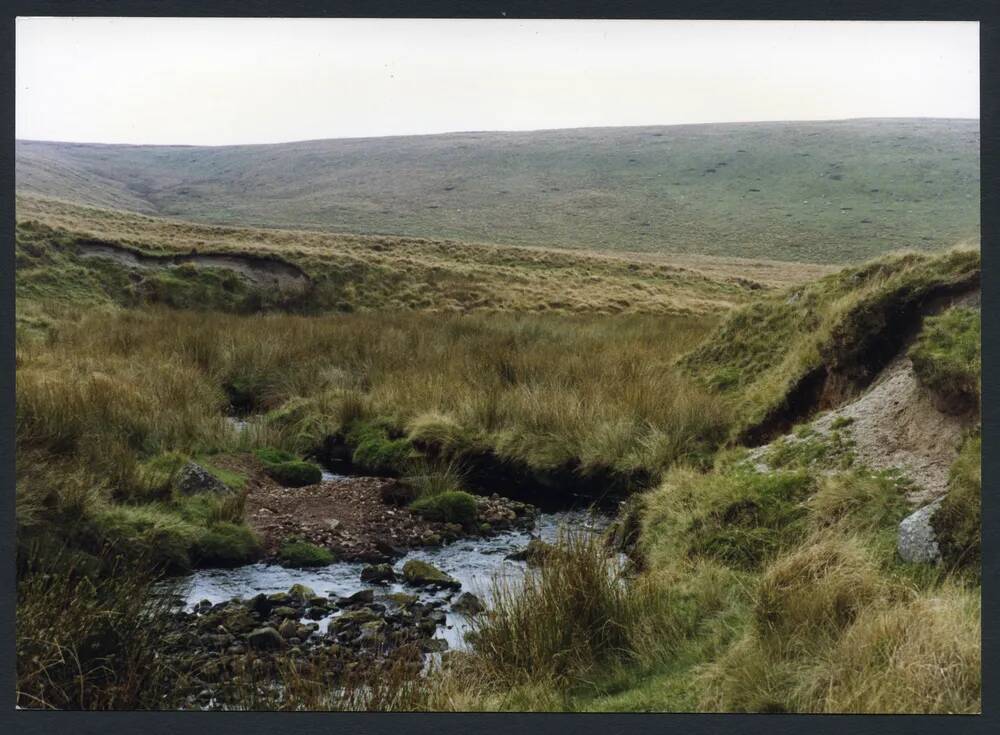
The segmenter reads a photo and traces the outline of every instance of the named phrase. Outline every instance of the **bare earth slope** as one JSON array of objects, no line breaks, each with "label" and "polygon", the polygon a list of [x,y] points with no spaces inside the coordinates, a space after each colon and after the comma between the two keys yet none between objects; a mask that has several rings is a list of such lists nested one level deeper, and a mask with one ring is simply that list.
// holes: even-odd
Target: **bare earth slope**
[{"label": "bare earth slope", "polygon": [[16,145],[17,191],[102,207],[215,224],[276,227],[636,252],[685,253],[830,263],[857,262],[897,248],[932,249],[979,237],[979,126],[976,120],[882,119],[826,122],[751,123],[487,133],[311,141],[272,145],[212,147],[174,146],[118,146],[20,141]]}]

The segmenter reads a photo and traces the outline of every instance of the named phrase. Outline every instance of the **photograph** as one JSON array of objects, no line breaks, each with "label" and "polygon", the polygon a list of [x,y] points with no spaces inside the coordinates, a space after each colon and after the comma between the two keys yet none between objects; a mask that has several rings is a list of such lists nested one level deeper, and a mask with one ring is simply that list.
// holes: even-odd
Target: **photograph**
[{"label": "photograph", "polygon": [[973,20],[817,20],[52,16],[47,11],[12,18],[11,354],[10,600],[16,711],[833,714],[980,715],[983,711],[982,579],[994,566],[982,549],[982,430],[980,22]]}]

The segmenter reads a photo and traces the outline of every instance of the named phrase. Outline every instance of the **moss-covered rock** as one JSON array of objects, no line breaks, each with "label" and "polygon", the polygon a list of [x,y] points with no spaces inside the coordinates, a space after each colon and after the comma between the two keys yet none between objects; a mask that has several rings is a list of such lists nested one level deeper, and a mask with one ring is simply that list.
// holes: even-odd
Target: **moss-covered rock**
[{"label": "moss-covered rock", "polygon": [[322,472],[318,465],[298,459],[295,455],[285,450],[267,447],[258,449],[253,452],[264,466],[268,475],[277,482],[286,487],[301,487],[318,483],[322,477]]},{"label": "moss-covered rock", "polygon": [[458,523],[464,526],[471,526],[477,519],[477,505],[475,497],[468,493],[461,491],[450,491],[416,500],[409,506],[412,510],[428,520],[452,523]]},{"label": "moss-covered rock", "polygon": [[334,554],[327,549],[301,540],[289,540],[282,544],[277,555],[278,562],[284,566],[296,568],[325,566],[334,562]]},{"label": "moss-covered rock", "polygon": [[362,469],[376,474],[399,475],[405,468],[416,452],[409,440],[402,436],[394,438],[389,426],[382,422],[357,422],[348,432],[347,440],[354,448],[351,462]]},{"label": "moss-covered rock", "polygon": [[234,567],[254,561],[261,556],[261,545],[259,540],[250,529],[245,526],[221,521],[209,527],[196,542],[192,551],[192,556],[196,565],[203,566]]},{"label": "moss-covered rock", "polygon": [[316,465],[308,462],[295,460],[271,465],[266,468],[268,475],[277,482],[286,487],[302,487],[315,484],[321,481],[322,475],[320,468]]},{"label": "moss-covered rock", "polygon": [[432,565],[420,560],[411,559],[403,565],[403,577],[406,583],[416,586],[446,587],[457,589],[461,587],[461,583]]}]

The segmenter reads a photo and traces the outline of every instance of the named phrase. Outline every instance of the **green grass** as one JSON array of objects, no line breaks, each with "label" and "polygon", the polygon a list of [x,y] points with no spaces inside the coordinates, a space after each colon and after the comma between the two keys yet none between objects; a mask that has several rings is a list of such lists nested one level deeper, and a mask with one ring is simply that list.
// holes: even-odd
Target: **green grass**
[{"label": "green grass", "polygon": [[952,307],[940,315],[928,318],[916,342],[908,353],[920,383],[936,397],[938,404],[959,411],[966,409],[978,411],[981,394],[981,315],[978,309],[963,307]]},{"label": "green grass", "polygon": [[691,253],[814,262],[855,263],[901,247],[941,248],[979,235],[979,126],[976,120],[865,119],[827,122],[778,122],[457,134],[301,142],[263,146],[200,147],[104,146],[19,141],[15,149],[18,190],[92,205],[230,226],[268,226],[528,245],[659,253]]},{"label": "green grass", "polygon": [[818,397],[807,394],[810,379],[827,388],[822,400],[833,402],[849,397],[873,375],[902,345],[908,330],[919,320],[921,305],[937,294],[950,290],[973,289],[978,285],[981,267],[979,250],[955,249],[934,257],[912,253],[889,256],[858,267],[848,268],[803,287],[764,297],[731,313],[714,335],[681,360],[683,368],[706,387],[732,398],[739,415],[733,426],[735,437],[779,425],[782,419],[795,420],[818,405]]},{"label": "green grass", "polygon": [[445,491],[432,495],[419,498],[409,505],[410,509],[429,520],[457,523],[466,526],[470,526],[475,522],[477,515],[477,506],[474,496],[462,491]]},{"label": "green grass", "polygon": [[268,466],[266,470],[270,477],[283,486],[288,487],[301,487],[316,484],[321,480],[321,469],[313,463],[302,461],[289,461]]},{"label": "green grass", "polygon": [[[425,314],[411,307],[314,315],[197,311],[182,304],[134,307],[115,294],[129,274],[69,257],[56,232],[27,227],[18,241],[17,442],[18,579],[46,562],[65,568],[104,583],[115,553],[172,572],[203,564],[233,565],[260,558],[260,544],[242,524],[246,478],[217,456],[246,453],[273,470],[345,438],[357,465],[418,479],[417,509],[465,517],[470,507],[464,462],[485,456],[566,488],[642,475],[654,487],[629,506],[639,571],[623,573],[600,539],[571,539],[520,587],[500,588],[494,608],[477,626],[474,645],[405,700],[406,706],[431,709],[642,709],[728,711],[976,711],[979,707],[978,500],[980,439],[970,439],[954,469],[949,499],[938,516],[948,566],[928,571],[898,561],[894,540],[909,485],[897,472],[874,473],[856,464],[844,424],[825,437],[803,427],[765,454],[772,471],[758,472],[740,448],[724,449],[727,440],[786,404],[802,377],[820,369],[857,385],[899,328],[897,318],[940,289],[973,286],[979,274],[978,252],[891,256],[779,294],[761,291],[722,324],[706,313],[733,303],[722,285],[713,304],[702,278],[695,313],[604,313],[599,298],[582,313],[490,310]],[[83,617],[57,636],[45,632],[43,609],[55,598],[39,576],[19,594],[19,611],[33,620],[18,643],[19,668],[41,649],[45,666],[18,671],[26,694],[60,706],[136,706],[144,701],[135,667],[113,668],[118,681],[103,694],[87,666],[79,693],[57,657],[79,641],[81,628],[123,608],[102,596],[66,606]],[[532,311],[537,295],[576,287],[557,273],[543,286],[524,274],[548,269],[550,255],[512,265],[526,282],[497,269],[488,282],[532,286],[516,308]],[[234,490],[222,496],[178,496],[171,477],[191,457]],[[330,551],[291,538],[277,554],[290,567],[332,563]],[[334,268],[342,250],[319,255],[321,241],[287,234],[302,263]],[[329,701],[308,672],[286,672],[290,695],[317,706]],[[378,264],[390,270],[441,251],[425,244]],[[207,230],[176,224],[158,247],[175,248]],[[234,409],[261,414],[239,435],[225,419]],[[132,222],[136,238],[164,225],[115,218],[119,237]],[[964,333],[945,314],[927,332]],[[581,259],[567,260],[571,276],[585,278]],[[623,259],[601,273],[634,273]],[[366,305],[387,306],[391,285]],[[479,254],[455,246],[458,260]]]},{"label": "green grass", "polygon": [[361,421],[346,427],[345,433],[348,440],[354,447],[352,462],[359,468],[370,473],[394,475],[403,471],[414,456],[414,450],[408,439],[402,436],[390,437],[391,426],[382,421]]},{"label": "green grass", "polygon": [[[440,312],[505,311],[577,313],[713,313],[747,301],[760,290],[801,282],[832,270],[826,266],[690,256],[645,256],[637,257],[408,238],[331,235],[313,232],[211,227],[76,206],[62,202],[23,197],[19,200],[16,245],[19,315],[44,324],[47,304],[132,306],[160,302],[176,308],[247,313],[274,310],[310,313],[343,313],[375,309],[431,310]],[[262,258],[302,270],[310,279],[307,290],[261,287],[227,267],[164,264],[164,255],[187,257],[192,253],[229,257],[246,265]],[[139,267],[104,257],[82,257],[83,250],[96,242],[116,247],[120,254],[140,254],[158,267]],[[43,304],[43,308],[28,313],[27,304]]]},{"label": "green grass", "polygon": [[972,570],[977,576],[980,572],[981,556],[981,502],[982,488],[981,465],[982,439],[978,432],[966,440],[957,459],[952,467],[948,493],[932,520],[943,558],[951,566]]},{"label": "green grass", "polygon": [[266,473],[273,479],[284,487],[301,487],[318,483],[321,479],[321,468],[316,464],[298,459],[293,453],[272,447],[265,447],[254,450],[254,454],[264,465]]},{"label": "green grass", "polygon": [[287,567],[300,568],[325,566],[334,562],[334,555],[327,549],[301,540],[291,539],[284,542],[278,550],[277,559],[280,564]]}]

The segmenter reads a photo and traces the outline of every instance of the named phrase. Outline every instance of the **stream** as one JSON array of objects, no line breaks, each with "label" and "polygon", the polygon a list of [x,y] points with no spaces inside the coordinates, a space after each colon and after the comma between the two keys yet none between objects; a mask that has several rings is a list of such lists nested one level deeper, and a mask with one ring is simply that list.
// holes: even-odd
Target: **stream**
[{"label": "stream", "polygon": [[[414,559],[426,561],[462,583],[460,591],[416,589],[398,582],[387,584],[362,583],[360,579],[361,570],[368,565],[362,562],[339,562],[323,567],[307,569],[292,569],[273,564],[257,563],[231,569],[215,568],[199,570],[180,581],[173,591],[179,603],[189,609],[205,600],[213,604],[237,598],[248,599],[260,593],[286,592],[293,584],[303,584],[319,594],[332,598],[345,597],[364,589],[373,589],[375,602],[385,602],[388,595],[400,592],[417,594],[422,601],[439,600],[446,602],[464,592],[471,592],[489,606],[493,581],[497,579],[515,583],[527,569],[527,563],[505,559],[507,555],[523,549],[533,537],[554,543],[562,530],[602,532],[610,523],[612,516],[586,508],[584,498],[578,498],[583,508],[539,513],[533,531],[506,531],[493,536],[462,539],[442,546],[412,549],[392,565],[398,574],[407,560]],[[446,623],[435,636],[446,640],[450,649],[465,648],[464,634],[470,626],[467,616],[452,611],[445,603]],[[252,424],[252,419],[227,416],[235,432],[242,433]],[[325,631],[329,621],[341,612],[335,610],[328,616],[319,620],[319,632]],[[322,467],[322,482],[344,478]]]},{"label": "stream", "polygon": [[[294,584],[305,584],[318,594],[333,597],[347,596],[363,589],[373,589],[376,603],[396,592],[417,593],[422,600],[446,600],[463,592],[470,592],[489,604],[492,579],[500,577],[515,582],[525,571],[526,563],[504,559],[507,554],[523,549],[534,536],[553,543],[562,529],[602,531],[610,522],[610,517],[585,510],[568,510],[540,514],[533,532],[511,531],[488,538],[461,539],[445,546],[414,549],[393,564],[398,573],[408,559],[417,559],[429,562],[462,583],[460,592],[417,590],[400,583],[381,585],[360,582],[360,572],[367,564],[360,562],[340,562],[314,569],[293,569],[271,564],[258,563],[231,569],[201,569],[182,580],[174,590],[188,609],[205,599],[213,604],[235,598],[248,599],[259,593],[285,592]],[[464,648],[464,634],[469,625],[466,616],[452,612],[445,606],[447,624],[437,632],[437,637],[444,638],[451,649]],[[320,621],[320,631],[325,631],[328,621],[340,613],[336,611]],[[331,480],[337,476],[327,474]]]}]

